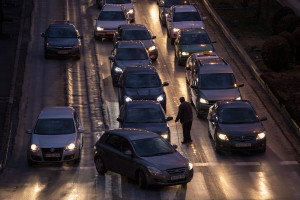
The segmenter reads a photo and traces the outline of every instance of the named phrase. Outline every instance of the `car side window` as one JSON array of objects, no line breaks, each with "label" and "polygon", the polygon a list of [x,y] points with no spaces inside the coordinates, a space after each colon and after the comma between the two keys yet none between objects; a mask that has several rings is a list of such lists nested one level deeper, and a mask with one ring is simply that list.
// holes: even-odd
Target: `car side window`
[{"label": "car side window", "polygon": [[133,151],[132,150],[130,143],[125,139],[123,139],[122,148],[121,150],[124,154],[125,151],[129,150]]},{"label": "car side window", "polygon": [[106,144],[111,147],[117,150],[121,151],[122,139],[122,138],[116,135],[110,135],[108,139],[106,140]]}]

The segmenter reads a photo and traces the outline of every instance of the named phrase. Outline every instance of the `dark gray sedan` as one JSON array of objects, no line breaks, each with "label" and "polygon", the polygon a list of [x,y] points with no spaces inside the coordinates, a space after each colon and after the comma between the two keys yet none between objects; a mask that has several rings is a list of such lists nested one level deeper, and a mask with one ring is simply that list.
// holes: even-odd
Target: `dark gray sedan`
[{"label": "dark gray sedan", "polygon": [[160,185],[164,186],[180,184],[184,184],[191,181],[193,177],[193,165],[176,150],[176,146],[171,145],[156,133],[146,131],[138,129],[117,129],[107,131],[104,133],[94,146],[95,152],[94,160],[96,168],[99,174],[103,174],[108,170],[110,170],[128,177],[133,180],[137,180],[140,188],[145,188],[149,185]]},{"label": "dark gray sedan", "polygon": [[260,122],[268,119],[265,117],[259,117],[249,101],[243,100],[226,100],[217,102],[212,106],[210,107],[208,115],[208,121],[209,125],[208,129],[210,134],[214,141],[214,145],[216,152],[227,149],[232,150],[255,150],[263,152],[266,150],[266,133],[263,124]]}]

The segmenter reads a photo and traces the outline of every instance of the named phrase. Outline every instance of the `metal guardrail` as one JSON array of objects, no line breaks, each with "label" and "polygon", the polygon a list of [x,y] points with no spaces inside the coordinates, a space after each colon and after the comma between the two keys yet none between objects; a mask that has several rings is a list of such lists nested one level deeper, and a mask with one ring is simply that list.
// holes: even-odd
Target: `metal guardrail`
[{"label": "metal guardrail", "polygon": [[263,80],[261,77],[261,73],[257,66],[256,65],[244,49],[236,38],[230,31],[223,21],[213,8],[209,1],[207,0],[202,0],[206,8],[211,15],[214,19],[214,20],[221,28],[226,37],[241,57],[246,63],[248,65],[255,76],[257,80],[261,86],[266,92],[272,100],[277,109],[280,110],[281,113],[284,117],[290,124],[293,128],[299,137],[300,135],[300,128],[299,126],[287,111],[284,105],[280,104],[279,100],[276,97],[265,82]]}]

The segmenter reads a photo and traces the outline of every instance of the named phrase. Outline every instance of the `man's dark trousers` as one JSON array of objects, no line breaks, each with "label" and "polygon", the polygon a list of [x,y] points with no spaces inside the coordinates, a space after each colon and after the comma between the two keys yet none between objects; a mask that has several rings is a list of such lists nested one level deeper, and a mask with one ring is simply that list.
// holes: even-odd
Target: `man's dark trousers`
[{"label": "man's dark trousers", "polygon": [[184,140],[182,141],[186,142],[191,141],[190,130],[191,132],[192,121],[188,121],[190,122],[186,122],[182,124],[183,132],[183,134]]}]

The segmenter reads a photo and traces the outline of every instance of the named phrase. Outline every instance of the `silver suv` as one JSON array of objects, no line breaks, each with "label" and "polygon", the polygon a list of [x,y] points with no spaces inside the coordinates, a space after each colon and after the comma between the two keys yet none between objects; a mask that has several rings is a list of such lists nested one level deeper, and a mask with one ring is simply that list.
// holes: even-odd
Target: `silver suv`
[{"label": "silver suv", "polygon": [[48,107],[43,109],[40,113],[34,126],[32,130],[31,129],[27,130],[27,134],[31,134],[30,143],[28,149],[27,159],[29,164],[41,162],[58,162],[73,161],[79,164],[81,156],[81,152],[83,144],[82,136],[83,128],[80,120],[75,110],[71,107]]}]

